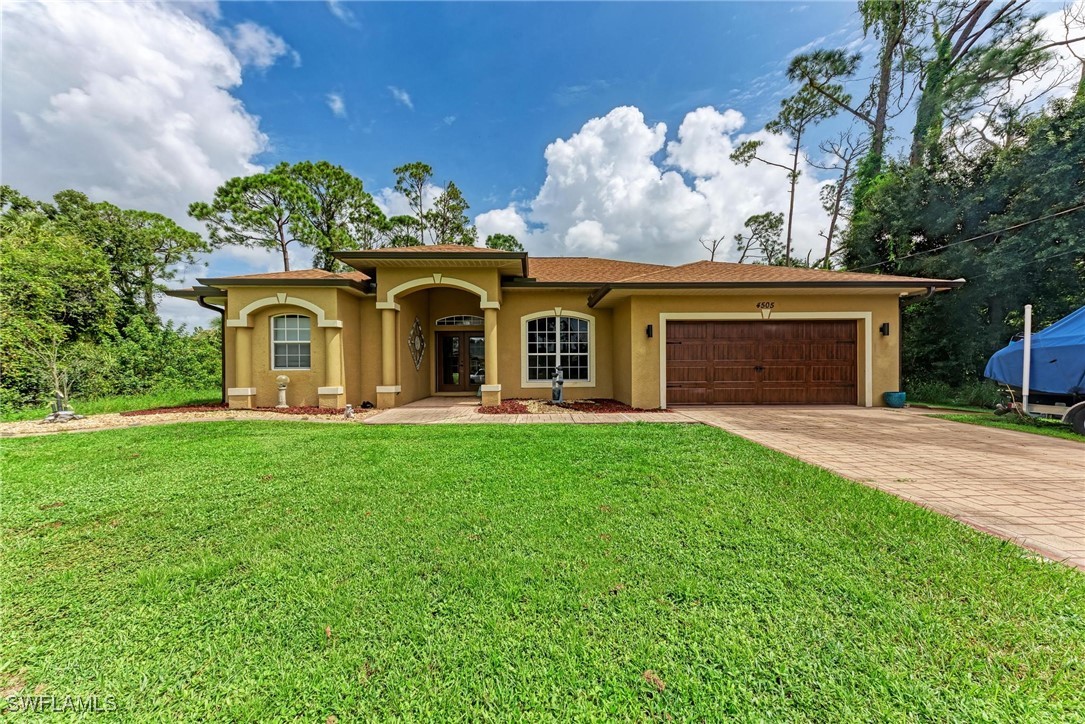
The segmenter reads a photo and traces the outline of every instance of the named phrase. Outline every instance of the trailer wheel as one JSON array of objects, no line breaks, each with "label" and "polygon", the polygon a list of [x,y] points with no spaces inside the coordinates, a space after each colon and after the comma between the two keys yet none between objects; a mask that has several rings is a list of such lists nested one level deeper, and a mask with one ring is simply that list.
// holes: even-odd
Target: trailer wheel
[{"label": "trailer wheel", "polygon": [[1080,407],[1073,415],[1069,421],[1073,429],[1077,434],[1085,436],[1085,407]]}]

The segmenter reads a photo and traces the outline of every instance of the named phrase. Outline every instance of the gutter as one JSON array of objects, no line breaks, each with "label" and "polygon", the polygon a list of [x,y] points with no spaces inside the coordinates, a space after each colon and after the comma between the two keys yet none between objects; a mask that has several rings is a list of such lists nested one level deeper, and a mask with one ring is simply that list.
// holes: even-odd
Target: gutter
[{"label": "gutter", "polygon": [[225,347],[226,311],[224,307],[219,307],[210,304],[205,301],[206,297],[202,295],[196,297],[197,304],[202,307],[209,310],[217,312],[220,316],[221,323],[220,328],[220,379],[221,401],[223,404],[227,404],[226,385],[226,351]]},{"label": "gutter", "polygon": [[910,294],[901,297],[901,304],[902,308],[909,305],[927,300],[931,298],[935,292],[952,288],[956,288],[961,286],[967,281],[963,278],[959,278],[948,282],[945,286],[937,285],[928,285],[925,292]]}]

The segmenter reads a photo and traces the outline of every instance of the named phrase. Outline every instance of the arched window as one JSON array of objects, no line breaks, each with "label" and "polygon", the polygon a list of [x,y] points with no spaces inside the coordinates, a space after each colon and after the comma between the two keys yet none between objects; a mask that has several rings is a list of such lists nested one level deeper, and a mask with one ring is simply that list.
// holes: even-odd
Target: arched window
[{"label": "arched window", "polygon": [[272,368],[277,370],[310,369],[311,363],[311,349],[310,320],[308,316],[293,314],[277,315],[272,318]]},{"label": "arched window", "polygon": [[524,332],[525,344],[525,382],[549,382],[556,366],[560,363],[565,381],[580,382],[591,382],[593,378],[592,342],[593,324],[589,316],[536,316],[526,319]]},{"label": "arched window", "polygon": [[485,323],[483,317],[472,315],[454,315],[440,318],[435,323],[436,326],[481,326]]}]

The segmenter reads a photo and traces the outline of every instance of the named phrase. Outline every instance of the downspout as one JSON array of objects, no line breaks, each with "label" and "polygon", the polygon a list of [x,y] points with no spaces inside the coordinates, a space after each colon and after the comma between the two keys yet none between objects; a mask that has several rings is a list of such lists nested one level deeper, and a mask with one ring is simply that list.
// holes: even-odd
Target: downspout
[{"label": "downspout", "polygon": [[202,307],[209,310],[217,312],[220,316],[221,321],[220,332],[220,380],[221,400],[222,404],[227,404],[226,385],[226,354],[225,343],[226,311],[224,307],[217,307],[206,302],[204,296],[198,296],[196,302]]}]

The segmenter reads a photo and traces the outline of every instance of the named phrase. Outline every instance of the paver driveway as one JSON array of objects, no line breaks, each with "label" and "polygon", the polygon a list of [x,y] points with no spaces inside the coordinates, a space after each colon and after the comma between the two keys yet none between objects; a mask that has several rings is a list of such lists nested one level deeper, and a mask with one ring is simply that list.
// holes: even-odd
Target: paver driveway
[{"label": "paver driveway", "polygon": [[910,411],[854,408],[676,407],[690,417],[959,519],[966,524],[1014,541],[1054,559],[1085,569],[1085,444],[1037,435],[933,419]]}]

